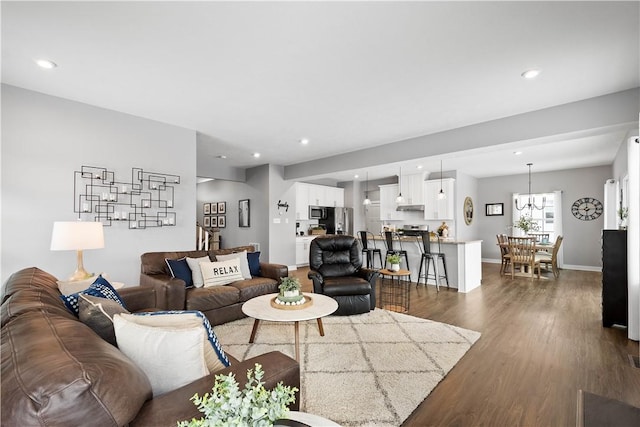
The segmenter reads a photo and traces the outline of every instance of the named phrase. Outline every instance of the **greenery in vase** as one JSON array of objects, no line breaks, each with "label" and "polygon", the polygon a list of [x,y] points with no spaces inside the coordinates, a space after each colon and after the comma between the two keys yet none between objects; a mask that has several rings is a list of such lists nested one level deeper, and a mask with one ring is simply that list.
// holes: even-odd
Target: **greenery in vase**
[{"label": "greenery in vase", "polygon": [[392,254],[387,256],[387,261],[391,264],[399,264],[400,262],[400,255],[394,254]]},{"label": "greenery in vase", "polygon": [[286,277],[281,279],[281,282],[279,286],[279,290],[282,292],[287,291],[294,291],[296,290],[300,291],[301,287],[301,285],[298,279],[294,277]]},{"label": "greenery in vase", "polygon": [[628,216],[628,208],[624,207],[625,208],[620,207],[618,211],[618,215],[621,221],[624,221]]},{"label": "greenery in vase", "polygon": [[514,227],[522,229],[526,233],[532,230],[534,231],[539,229],[539,226],[536,220],[534,220],[531,216],[527,215],[522,215],[514,225]]},{"label": "greenery in vase", "polygon": [[206,393],[200,398],[197,393],[190,399],[197,406],[199,411],[204,414],[204,418],[178,422],[178,427],[202,427],[243,426],[260,427],[273,426],[274,421],[285,418],[289,411],[288,404],[295,402],[295,393],[299,390],[295,387],[285,386],[281,382],[271,391],[265,389],[262,380],[264,373],[260,364],[255,364],[255,370],[248,369],[246,386],[242,391],[233,374],[225,375],[216,375],[216,380],[211,393]]}]

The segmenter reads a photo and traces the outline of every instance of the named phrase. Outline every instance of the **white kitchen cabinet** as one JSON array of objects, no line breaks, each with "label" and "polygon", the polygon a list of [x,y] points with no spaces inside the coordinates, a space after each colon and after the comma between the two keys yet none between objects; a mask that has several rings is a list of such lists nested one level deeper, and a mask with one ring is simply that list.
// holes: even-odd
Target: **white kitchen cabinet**
[{"label": "white kitchen cabinet", "polygon": [[309,248],[312,240],[318,236],[304,236],[302,237],[296,237],[296,265],[301,266],[308,265],[309,261]]},{"label": "white kitchen cabinet", "polygon": [[388,185],[380,185],[380,218],[382,221],[389,220],[404,220],[405,218],[404,211],[396,211],[397,205],[395,200],[398,195],[398,184],[390,184]]},{"label": "white kitchen cabinet", "polygon": [[[454,220],[455,179],[451,178],[443,178],[445,179],[429,180],[424,182],[424,200],[425,204],[424,217],[425,220]],[[437,198],[441,188],[442,181],[442,188],[446,197],[442,199]]]},{"label": "white kitchen cabinet", "polygon": [[296,199],[295,204],[296,210],[296,220],[309,220],[309,184],[297,182],[295,185],[295,189]]},{"label": "white kitchen cabinet", "polygon": [[401,185],[400,187],[404,200],[403,205],[424,205],[424,173],[419,173],[417,174],[411,174],[403,175],[400,180]]}]

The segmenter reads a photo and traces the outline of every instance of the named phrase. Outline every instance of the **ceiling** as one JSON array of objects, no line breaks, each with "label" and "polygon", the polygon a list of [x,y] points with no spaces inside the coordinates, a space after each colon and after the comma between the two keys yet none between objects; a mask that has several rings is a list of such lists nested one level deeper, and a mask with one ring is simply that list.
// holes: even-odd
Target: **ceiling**
[{"label": "ceiling", "polygon": [[[195,130],[198,134],[198,156],[226,156],[228,166],[244,168],[266,163],[290,165],[395,142],[639,87],[639,2],[162,2],[2,2],[2,82],[12,85]],[[496,175],[496,161],[508,166],[500,174],[526,173],[526,163],[532,162],[536,171],[610,164],[629,130],[617,128],[605,133],[553,138],[543,144],[545,148],[529,152],[522,140],[480,150],[421,159],[406,158],[390,165],[339,171],[326,176],[338,180],[352,179],[355,173],[374,179],[423,166],[425,171],[438,170],[442,158],[445,170],[457,169],[476,177]],[[50,71],[33,64],[38,58],[48,58],[59,65]],[[521,72],[538,67],[542,73],[534,80],[522,79]],[[299,143],[301,137],[310,139],[306,146]],[[524,153],[514,161],[514,150]]]}]

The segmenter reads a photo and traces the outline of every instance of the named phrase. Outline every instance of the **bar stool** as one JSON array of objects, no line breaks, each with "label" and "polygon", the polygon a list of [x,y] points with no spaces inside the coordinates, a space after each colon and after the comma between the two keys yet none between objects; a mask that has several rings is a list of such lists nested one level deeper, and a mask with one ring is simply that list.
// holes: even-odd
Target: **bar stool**
[{"label": "bar stool", "polygon": [[365,231],[359,231],[358,234],[359,234],[362,247],[362,253],[366,255],[366,267],[371,269],[371,267],[375,268],[375,254],[377,254],[379,258],[380,264],[380,268],[384,268],[384,264],[382,261],[381,249],[377,248],[373,234],[369,232]]},{"label": "bar stool", "polygon": [[[410,271],[409,263],[408,258],[407,251],[402,249],[402,242],[400,238],[396,239],[399,245],[399,249],[394,249],[394,241],[393,237],[394,233],[389,231],[384,231],[385,242],[387,249],[385,256],[385,269],[387,264],[387,260],[386,259],[388,255],[392,254],[396,254],[404,257],[407,269]],[[409,275],[409,279],[411,282],[411,275]]]},{"label": "bar stool", "polygon": [[[431,246],[430,235],[428,231],[422,231],[420,234],[422,241],[422,247],[420,248],[422,253],[418,279],[416,286],[418,285],[421,278],[424,278],[426,287],[427,281],[431,278],[435,280],[436,284],[436,290],[439,291],[439,285],[441,278],[445,279],[447,288],[449,288],[448,276],[446,267],[445,254],[441,252],[440,243],[440,238],[438,235],[438,252],[431,252]],[[444,275],[439,274],[437,265],[438,259],[442,260]],[[433,275],[429,276],[430,265],[433,261],[434,271]],[[424,274],[422,273],[423,269],[423,265],[425,265],[425,270]]]}]

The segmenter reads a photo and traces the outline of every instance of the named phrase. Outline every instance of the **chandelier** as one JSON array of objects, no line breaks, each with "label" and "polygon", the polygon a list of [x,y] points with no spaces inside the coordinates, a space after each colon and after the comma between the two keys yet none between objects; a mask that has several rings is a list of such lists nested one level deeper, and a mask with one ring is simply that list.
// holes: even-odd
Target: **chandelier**
[{"label": "chandelier", "polygon": [[529,169],[528,176],[528,202],[519,207],[518,198],[516,198],[515,202],[515,206],[517,210],[521,211],[525,209],[529,209],[530,211],[534,209],[541,210],[545,208],[546,204],[546,197],[543,196],[542,201],[542,205],[538,206],[536,203],[535,196],[532,195],[531,188],[531,169],[532,163],[526,163]]}]

